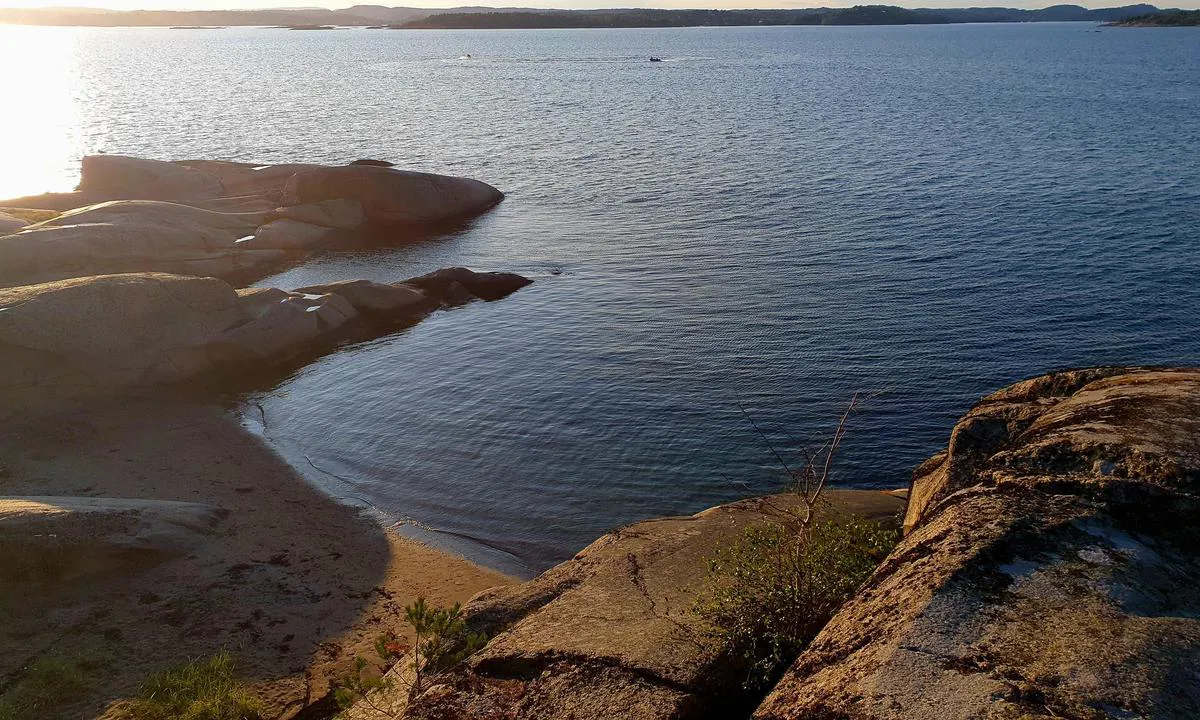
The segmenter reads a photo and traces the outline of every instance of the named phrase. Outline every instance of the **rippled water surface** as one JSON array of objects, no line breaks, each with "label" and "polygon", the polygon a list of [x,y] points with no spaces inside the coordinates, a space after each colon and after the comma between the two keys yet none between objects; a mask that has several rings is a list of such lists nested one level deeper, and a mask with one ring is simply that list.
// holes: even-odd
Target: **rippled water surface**
[{"label": "rippled water surface", "polygon": [[[507,300],[437,314],[407,332],[345,350],[311,365],[260,398],[270,436],[329,490],[438,531],[448,545],[502,569],[526,575],[564,558],[612,526],[655,515],[689,512],[780,484],[778,467],[737,406],[741,402],[783,451],[829,429],[853,392],[873,395],[853,424],[837,473],[841,484],[893,486],[946,441],[952,421],[983,393],[1022,377],[1069,365],[1200,362],[1200,30],[1100,30],[1086,23],[928,27],[554,31],[4,30],[36,52],[56,54],[51,76],[68,94],[23,117],[39,143],[0,141],[50,184],[67,185],[78,153],[100,149],[166,158],[194,156],[265,161],[388,158],[406,167],[474,176],[506,190],[506,202],[463,232],[414,247],[369,254],[330,255],[264,282],[287,288],[340,277],[395,280],[449,264],[521,272],[537,281]],[[0,176],[6,194],[37,191],[10,173]]]}]

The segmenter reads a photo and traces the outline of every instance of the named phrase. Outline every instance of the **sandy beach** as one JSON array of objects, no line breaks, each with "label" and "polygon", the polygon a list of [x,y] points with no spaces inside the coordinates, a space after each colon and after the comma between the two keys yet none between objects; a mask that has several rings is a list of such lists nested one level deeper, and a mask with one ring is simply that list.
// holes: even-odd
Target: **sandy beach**
[{"label": "sandy beach", "polygon": [[[439,605],[463,601],[482,589],[512,581],[505,576],[388,531],[356,509],[335,502],[310,485],[241,423],[236,408],[149,396],[98,402],[43,414],[7,418],[0,440],[0,497],[0,572],[0,690],[12,687],[38,658],[52,658],[80,666],[88,680],[71,702],[38,715],[49,718],[94,717],[114,699],[130,695],[149,672],[228,648],[273,713],[288,718],[328,695],[330,678],[350,667],[355,653],[367,654],[376,636],[387,629],[403,633],[402,608],[419,595]],[[145,504],[138,537],[130,547],[111,540],[126,530],[107,515],[78,515],[101,520],[63,522],[65,532],[48,525],[51,545],[60,549],[52,562],[41,556],[22,566],[25,539],[7,522],[40,507],[49,519],[64,510],[105,503],[95,497],[174,502]],[[43,496],[82,498],[59,504]],[[12,499],[33,496],[34,502]]]}]

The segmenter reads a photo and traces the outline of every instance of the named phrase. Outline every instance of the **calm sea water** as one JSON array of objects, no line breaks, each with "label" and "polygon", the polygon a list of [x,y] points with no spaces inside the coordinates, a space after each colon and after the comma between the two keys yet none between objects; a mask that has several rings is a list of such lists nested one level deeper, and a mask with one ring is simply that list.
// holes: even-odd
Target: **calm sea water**
[{"label": "calm sea water", "polygon": [[1088,23],[927,27],[557,31],[3,30],[42,58],[67,92],[29,119],[26,141],[0,143],[55,184],[67,185],[78,154],[99,149],[165,158],[204,157],[268,161],[386,158],[410,168],[475,176],[508,192],[504,204],[463,232],[414,247],[368,254],[332,254],[264,282],[286,288],[343,277],[395,280],[447,265],[522,272],[537,282],[504,301],[440,313],[407,332],[345,350],[315,363],[260,397],[269,436],[329,491],[435,531],[431,537],[471,557],[522,575],[565,558],[612,526],[656,515],[684,513],[781,486],[779,467],[738,408],[741,403],[782,452],[793,451],[830,429],[853,392],[872,396],[856,417],[836,471],[842,485],[891,486],[905,483],[913,466],[945,444],[952,422],[981,394],[1023,377],[1061,367],[1098,363],[1200,363],[1200,29],[1099,30]]}]

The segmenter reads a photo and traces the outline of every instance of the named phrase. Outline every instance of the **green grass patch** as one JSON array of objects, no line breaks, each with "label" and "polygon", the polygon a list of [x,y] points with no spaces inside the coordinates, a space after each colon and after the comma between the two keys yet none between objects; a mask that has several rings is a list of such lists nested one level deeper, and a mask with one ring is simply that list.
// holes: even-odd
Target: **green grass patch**
[{"label": "green grass patch", "polygon": [[235,663],[229,652],[222,652],[207,659],[193,661],[179,667],[153,675],[142,686],[137,697],[122,704],[116,715],[123,720],[261,720],[264,712],[262,705],[235,677]]}]

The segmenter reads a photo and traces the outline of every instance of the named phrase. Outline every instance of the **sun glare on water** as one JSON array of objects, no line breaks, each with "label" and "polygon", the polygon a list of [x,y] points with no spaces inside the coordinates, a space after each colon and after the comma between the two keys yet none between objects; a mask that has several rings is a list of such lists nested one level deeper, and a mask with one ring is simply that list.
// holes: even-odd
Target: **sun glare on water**
[{"label": "sun glare on water", "polygon": [[78,109],[83,100],[76,55],[78,30],[71,28],[43,28],[0,25],[0,63],[4,109],[0,114],[0,200],[24,195],[72,189],[78,169],[78,161],[83,152],[83,141],[79,134]]}]

